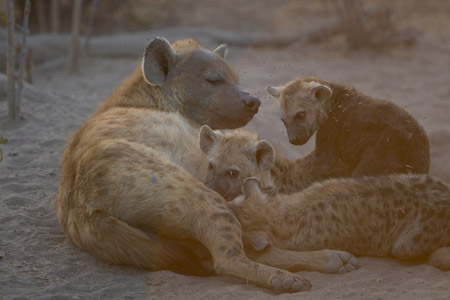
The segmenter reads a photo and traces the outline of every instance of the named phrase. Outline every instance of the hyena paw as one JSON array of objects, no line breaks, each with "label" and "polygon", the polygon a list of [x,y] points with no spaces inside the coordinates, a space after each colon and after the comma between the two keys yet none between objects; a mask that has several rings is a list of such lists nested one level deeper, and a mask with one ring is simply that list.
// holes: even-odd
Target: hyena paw
[{"label": "hyena paw", "polygon": [[311,284],[309,280],[298,275],[286,272],[286,274],[281,274],[276,276],[272,278],[271,283],[274,290],[280,293],[293,293],[303,291],[307,291],[311,289]]},{"label": "hyena paw", "polygon": [[356,257],[351,254],[347,252],[335,251],[337,252],[331,252],[328,254],[329,258],[329,262],[325,268],[325,273],[337,273],[341,274],[350,272],[360,268],[359,262]]}]

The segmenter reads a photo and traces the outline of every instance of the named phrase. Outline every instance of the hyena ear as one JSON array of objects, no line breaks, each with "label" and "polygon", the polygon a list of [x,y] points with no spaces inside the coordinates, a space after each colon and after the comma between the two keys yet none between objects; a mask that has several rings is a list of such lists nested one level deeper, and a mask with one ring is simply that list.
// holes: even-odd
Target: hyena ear
[{"label": "hyena ear", "polygon": [[310,92],[311,95],[316,99],[322,101],[326,101],[330,99],[332,95],[332,91],[331,88],[325,85],[319,84],[318,84],[312,88]]},{"label": "hyena ear", "polygon": [[168,73],[174,65],[176,57],[176,54],[169,42],[163,38],[155,38],[148,44],[145,50],[142,63],[142,69],[143,75],[145,79],[149,84],[156,85],[160,85],[164,84],[167,78]]},{"label": "hyena ear", "polygon": [[228,53],[228,48],[227,44],[223,44],[219,45],[214,51],[213,49],[213,53],[215,53],[222,57],[222,58],[226,58],[226,57]]},{"label": "hyena ear", "polygon": [[257,178],[253,177],[249,177],[244,180],[242,190],[243,188],[243,192],[245,199],[252,197],[256,197],[257,199],[261,199],[262,197],[261,184],[259,180]]},{"label": "hyena ear", "polygon": [[258,169],[263,170],[269,170],[273,168],[274,164],[275,157],[275,153],[274,149],[271,144],[264,140],[260,140],[256,145],[250,148],[251,154],[255,160]]},{"label": "hyena ear", "polygon": [[272,96],[276,98],[280,98],[281,96],[282,87],[280,86],[268,86],[265,88],[267,93]]},{"label": "hyena ear", "polygon": [[203,125],[200,130],[199,141],[200,148],[205,154],[209,154],[209,153],[215,144],[220,140],[220,136],[215,133],[208,125]]}]

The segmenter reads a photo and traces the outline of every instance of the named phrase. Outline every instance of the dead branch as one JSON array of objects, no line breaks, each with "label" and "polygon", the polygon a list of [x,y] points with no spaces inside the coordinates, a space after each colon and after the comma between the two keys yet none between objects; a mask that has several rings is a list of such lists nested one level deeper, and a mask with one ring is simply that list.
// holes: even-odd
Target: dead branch
[{"label": "dead branch", "polygon": [[14,0],[7,0],[7,21],[8,35],[7,58],[7,87],[8,115],[8,119],[12,120],[16,120],[17,117],[15,113],[15,55],[14,32],[15,25],[14,14]]},{"label": "dead branch", "polygon": [[19,71],[17,79],[18,81],[18,85],[15,104],[15,109],[16,119],[20,119],[20,109],[21,95],[23,84],[23,76],[26,56],[27,54],[27,39],[26,39],[28,32],[28,23],[30,11],[30,0],[26,0],[25,4],[24,13],[22,37],[22,42],[20,55]]},{"label": "dead branch", "polygon": [[69,47],[68,58],[68,70],[71,74],[77,71],[79,49],[79,37],[81,21],[82,11],[82,0],[75,0],[73,4],[72,22],[71,27],[71,42]]}]

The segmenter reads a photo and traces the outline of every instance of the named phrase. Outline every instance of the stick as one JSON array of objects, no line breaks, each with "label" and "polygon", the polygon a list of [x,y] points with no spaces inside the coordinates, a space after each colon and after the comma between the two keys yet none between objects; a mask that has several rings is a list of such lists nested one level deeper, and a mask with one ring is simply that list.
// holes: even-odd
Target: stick
[{"label": "stick", "polygon": [[8,36],[7,59],[7,87],[8,115],[8,119],[12,120],[16,120],[15,109],[15,56],[14,33],[14,27],[15,22],[14,17],[14,0],[7,0],[7,20]]},{"label": "stick", "polygon": [[82,10],[82,0],[75,0],[73,4],[72,22],[71,27],[71,41],[69,49],[68,58],[68,70],[71,74],[77,71],[78,56],[78,52],[79,36],[81,20]]},{"label": "stick", "polygon": [[23,27],[22,34],[22,42],[20,62],[19,66],[18,81],[18,87],[16,96],[15,107],[15,112],[16,120],[20,120],[20,109],[21,95],[23,84],[23,75],[26,55],[27,53],[27,41],[26,39],[28,31],[28,22],[30,10],[30,0],[26,0],[25,4],[24,13]]}]

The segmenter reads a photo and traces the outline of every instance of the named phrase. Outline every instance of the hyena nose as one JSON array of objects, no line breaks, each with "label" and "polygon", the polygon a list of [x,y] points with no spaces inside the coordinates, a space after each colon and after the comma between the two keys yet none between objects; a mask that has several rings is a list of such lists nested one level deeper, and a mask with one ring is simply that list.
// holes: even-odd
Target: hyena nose
[{"label": "hyena nose", "polygon": [[289,142],[294,145],[301,145],[301,142],[299,138],[297,137],[289,137]]},{"label": "hyena nose", "polygon": [[248,111],[257,112],[261,104],[261,101],[256,97],[251,95],[247,95],[244,100],[245,105],[245,109]]}]

